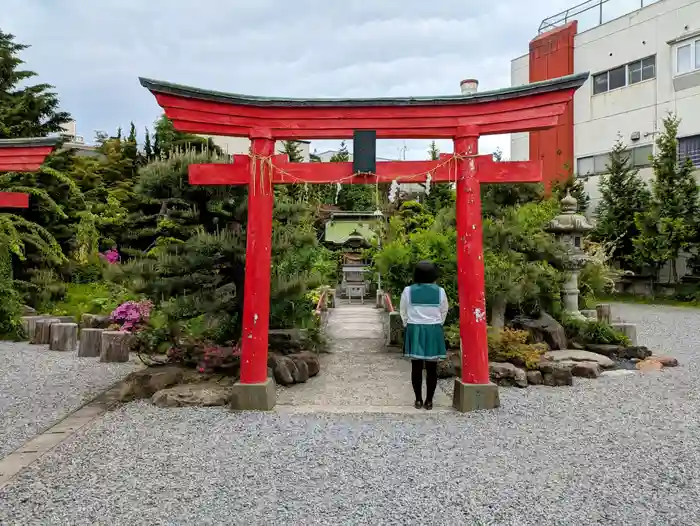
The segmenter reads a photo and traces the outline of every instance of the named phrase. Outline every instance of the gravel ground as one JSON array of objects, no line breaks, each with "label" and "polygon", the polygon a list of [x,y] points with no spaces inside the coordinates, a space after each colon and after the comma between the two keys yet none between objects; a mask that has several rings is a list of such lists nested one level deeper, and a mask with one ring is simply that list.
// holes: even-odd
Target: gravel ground
[{"label": "gravel ground", "polygon": [[517,525],[700,525],[700,378],[700,358],[696,357],[700,335],[700,310],[626,306],[619,314],[637,323],[641,342],[679,357],[681,367],[651,374],[577,382],[573,388],[502,389],[502,409],[469,414],[417,412],[413,415],[370,415],[258,413],[235,414],[221,409],[157,409],[146,403],[133,403],[109,414],[38,461],[0,492],[0,524],[150,524],[277,524],[382,525],[386,524],[457,525],[494,524]]},{"label": "gravel ground", "polygon": [[0,458],[5,456],[97,395],[137,367],[136,363],[114,364],[102,364],[95,358],[78,358],[76,354],[48,351],[46,346],[38,346],[25,343],[0,342]]}]

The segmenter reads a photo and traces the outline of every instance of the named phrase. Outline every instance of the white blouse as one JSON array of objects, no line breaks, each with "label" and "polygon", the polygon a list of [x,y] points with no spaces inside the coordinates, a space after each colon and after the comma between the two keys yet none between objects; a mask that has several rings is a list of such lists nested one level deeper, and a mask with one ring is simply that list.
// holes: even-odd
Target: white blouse
[{"label": "white blouse", "polygon": [[448,300],[445,292],[443,288],[439,286],[440,296],[440,306],[424,305],[411,305],[410,294],[410,286],[404,288],[400,301],[400,313],[404,327],[408,324],[444,324],[449,308]]}]

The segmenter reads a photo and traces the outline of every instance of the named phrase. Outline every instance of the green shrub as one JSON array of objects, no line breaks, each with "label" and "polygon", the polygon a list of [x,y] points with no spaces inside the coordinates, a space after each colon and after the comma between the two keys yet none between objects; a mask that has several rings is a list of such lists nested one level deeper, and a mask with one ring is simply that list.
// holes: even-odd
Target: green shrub
[{"label": "green shrub", "polygon": [[108,315],[119,305],[126,301],[139,299],[137,295],[118,285],[107,282],[79,284],[76,283],[65,284],[65,294],[63,299],[54,303],[49,311],[54,315],[73,316],[78,320],[83,313]]},{"label": "green shrub", "polygon": [[501,330],[489,329],[488,338],[488,347],[489,361],[500,362],[508,362],[520,367],[523,367],[529,370],[536,370],[543,354],[548,350],[547,344],[537,343],[528,343],[529,335],[528,331],[505,328]]},{"label": "green shrub", "polygon": [[627,346],[631,344],[629,338],[621,332],[617,331],[611,326],[603,322],[592,320],[584,320],[570,317],[566,317],[561,321],[564,328],[568,339],[576,341],[582,344],[597,344],[620,345]]}]

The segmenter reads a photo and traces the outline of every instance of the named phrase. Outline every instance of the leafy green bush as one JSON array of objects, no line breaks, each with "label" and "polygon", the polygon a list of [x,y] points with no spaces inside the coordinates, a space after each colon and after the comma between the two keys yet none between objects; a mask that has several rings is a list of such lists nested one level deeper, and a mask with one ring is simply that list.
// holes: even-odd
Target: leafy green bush
[{"label": "leafy green bush", "polygon": [[75,283],[65,284],[65,294],[63,299],[54,303],[49,310],[54,315],[73,316],[78,320],[83,313],[108,315],[119,305],[126,301],[139,299],[137,295],[116,284],[107,282],[81,284]]},{"label": "leafy green bush", "polygon": [[631,344],[629,338],[606,323],[594,320],[585,320],[569,317],[564,317],[562,324],[564,328],[568,339],[576,341],[582,344],[599,344],[620,345],[627,346]]},{"label": "leafy green bush", "polygon": [[490,361],[499,362],[508,362],[520,367],[523,367],[529,370],[536,370],[544,352],[548,350],[547,344],[538,343],[528,343],[529,335],[528,331],[505,328],[500,330],[496,329],[490,329],[488,335],[488,352]]}]

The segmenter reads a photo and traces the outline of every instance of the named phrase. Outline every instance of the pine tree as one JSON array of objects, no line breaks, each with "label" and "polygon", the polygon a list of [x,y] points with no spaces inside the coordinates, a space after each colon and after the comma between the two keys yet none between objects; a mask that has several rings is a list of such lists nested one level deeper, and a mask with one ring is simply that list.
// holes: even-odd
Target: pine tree
[{"label": "pine tree", "polygon": [[[542,196],[542,185],[530,183],[515,183],[511,184],[481,184],[482,213],[485,217],[500,218],[512,207],[518,206],[526,203],[540,200]],[[502,149],[498,148],[492,153],[494,161],[500,162],[504,161]]]},{"label": "pine tree", "polygon": [[30,46],[14,42],[15,36],[0,31],[0,138],[42,137],[61,130],[61,125],[70,121],[70,115],[65,112],[58,111],[59,100],[56,94],[52,92],[53,86],[46,84],[26,85],[28,80],[36,76],[35,72],[19,69],[24,62],[19,57],[19,53]]},{"label": "pine tree", "polygon": [[677,136],[680,120],[672,114],[663,120],[664,131],[656,141],[658,154],[653,157],[652,162],[655,178],[652,184],[652,197],[650,205],[646,211],[636,214],[635,221],[641,233],[635,241],[636,259],[639,263],[650,266],[656,278],[665,262],[671,265],[670,280],[678,281],[676,262],[681,251],[689,249],[698,232],[698,215],[700,211],[700,199],[698,186],[693,174],[693,166],[690,160],[683,163],[679,163]]},{"label": "pine tree", "polygon": [[[338,194],[336,204],[341,210],[352,211],[368,211],[373,210],[377,207],[376,189],[370,185],[354,184],[344,184]],[[339,150],[331,157],[330,162],[350,162],[350,155],[346,143],[342,140]]]},{"label": "pine tree", "polygon": [[151,161],[154,155],[154,152],[151,140],[150,132],[149,132],[148,128],[145,128],[144,150],[144,154],[146,163]]},{"label": "pine tree", "polygon": [[649,204],[650,194],[645,184],[639,176],[638,171],[632,167],[629,152],[624,144],[618,139],[610,153],[607,167],[608,175],[601,176],[598,186],[601,196],[601,200],[597,209],[597,223],[592,237],[597,241],[609,244],[612,258],[623,268],[633,269],[636,267],[634,259],[634,240],[641,234],[635,222],[635,214],[643,213]]},{"label": "pine tree", "polygon": [[568,193],[578,201],[577,211],[580,214],[585,214],[590,203],[590,197],[585,190],[583,180],[573,175],[569,175],[566,179],[556,181],[552,184],[551,191],[553,197],[559,200],[563,198]]},{"label": "pine tree", "polygon": [[154,124],[155,155],[160,156],[165,155],[172,151],[179,150],[212,151],[218,154],[222,153],[221,149],[211,139],[188,133],[177,131],[174,127],[173,123],[163,114]]},{"label": "pine tree", "polygon": [[[452,187],[451,183],[438,183],[430,185],[429,190],[427,185],[423,185],[426,189],[426,196],[424,202],[427,208],[432,214],[437,215],[441,209],[453,206],[455,202],[455,193]],[[434,140],[429,145],[428,153],[429,159],[435,161],[439,160],[440,155],[440,151]]]},{"label": "pine tree", "polygon": [[123,148],[125,157],[131,160],[133,164],[135,169],[139,163],[139,157],[137,140],[137,136],[135,126],[132,121],[130,124],[130,130],[128,135],[126,139],[123,143]]},{"label": "pine tree", "polygon": [[298,141],[289,140],[283,142],[283,148],[282,152],[288,156],[290,162],[298,163],[304,161],[300,145]]}]

